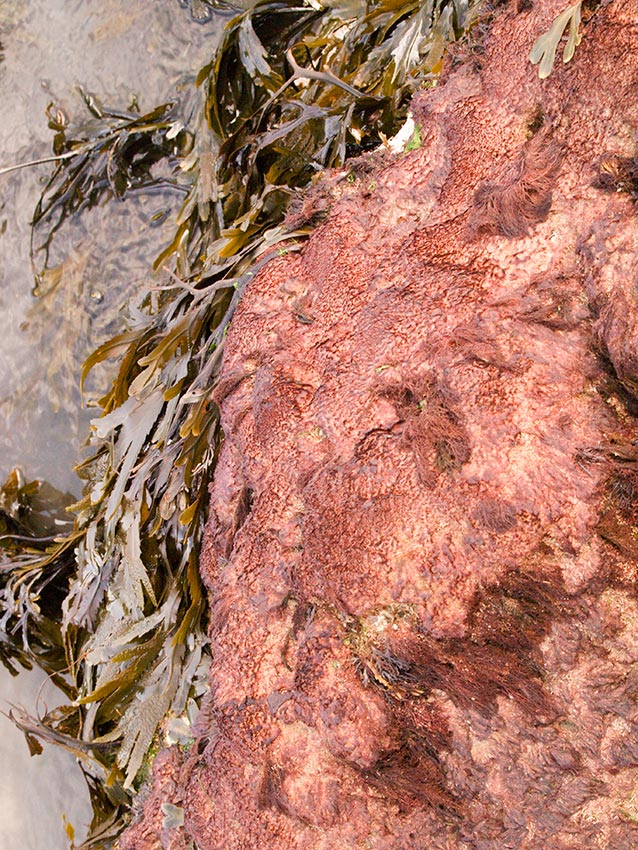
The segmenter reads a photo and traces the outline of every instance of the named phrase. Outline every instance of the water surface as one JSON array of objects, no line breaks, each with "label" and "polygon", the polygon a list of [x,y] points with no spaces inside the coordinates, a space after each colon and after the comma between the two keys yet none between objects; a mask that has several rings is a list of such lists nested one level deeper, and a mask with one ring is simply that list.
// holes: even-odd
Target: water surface
[{"label": "water surface", "polygon": [[[18,461],[29,477],[44,477],[59,488],[78,492],[78,482],[70,471],[93,410],[81,412],[77,387],[78,365],[90,351],[115,331],[122,319],[118,311],[145,278],[151,262],[173,229],[174,218],[170,213],[161,227],[152,226],[157,211],[178,209],[181,196],[176,193],[130,197],[123,203],[114,200],[93,210],[61,234],[55,254],[64,258],[64,274],[59,285],[39,299],[34,299],[29,252],[30,220],[41,190],[53,167],[43,165],[0,178],[0,310],[2,334],[0,341],[0,477]],[[83,120],[88,116],[77,86],[94,94],[103,105],[126,110],[135,98],[142,113],[191,90],[195,73],[211,54],[220,26],[220,19],[198,26],[176,0],[79,0],[2,0],[0,7],[0,36],[5,60],[0,63],[0,167],[51,154],[51,136],[44,110],[52,100],[68,117]]]}]

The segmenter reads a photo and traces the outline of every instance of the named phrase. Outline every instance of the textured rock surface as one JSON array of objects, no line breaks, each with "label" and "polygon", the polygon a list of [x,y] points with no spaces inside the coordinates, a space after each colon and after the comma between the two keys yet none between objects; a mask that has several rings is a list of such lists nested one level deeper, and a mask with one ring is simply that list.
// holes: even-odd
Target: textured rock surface
[{"label": "textured rock surface", "polygon": [[565,5],[559,0],[505,5],[495,13],[480,44],[452,58],[439,88],[419,95],[413,107],[424,137],[421,149],[394,158],[384,155],[352,164],[352,175],[327,175],[306,204],[330,206],[330,214],[300,253],[272,260],[247,291],[229,335],[219,396],[226,438],[212,491],[210,522],[201,570],[211,598],[212,685],[192,752],[171,767],[186,825],[170,836],[152,823],[167,782],[156,780],[139,821],[122,840],[122,848],[167,847],[194,840],[199,850],[415,848],[458,850],[627,848],[637,841],[638,803],[638,606],[635,590],[638,537],[636,418],[638,229],[630,175],[638,124],[635,2],[605,4],[591,17],[574,60],[541,82],[527,59],[532,43]]}]

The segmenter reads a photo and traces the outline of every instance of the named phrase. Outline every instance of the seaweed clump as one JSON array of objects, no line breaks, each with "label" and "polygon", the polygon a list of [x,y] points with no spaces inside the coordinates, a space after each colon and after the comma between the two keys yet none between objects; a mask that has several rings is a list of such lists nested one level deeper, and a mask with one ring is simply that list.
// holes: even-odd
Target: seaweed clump
[{"label": "seaweed clump", "polygon": [[[159,726],[168,714],[192,718],[207,679],[206,605],[197,568],[209,487],[221,439],[218,409],[210,394],[218,378],[227,327],[247,282],[275,252],[297,250],[312,221],[293,228],[283,220],[292,200],[324,169],[341,166],[348,157],[377,147],[403,123],[413,91],[436,78],[447,42],[457,40],[476,18],[478,3],[461,0],[440,3],[383,1],[330,3],[259,0],[229,19],[220,47],[199,74],[187,113],[180,116],[174,104],[164,104],[145,115],[103,110],[87,95],[93,132],[77,134],[50,110],[57,165],[38,205],[33,223],[33,260],[40,277],[47,275],[54,238],[67,220],[99,202],[120,199],[158,180],[185,193],[174,236],[154,264],[158,282],[139,296],[126,329],[96,350],[83,365],[82,383],[97,364],[118,358],[116,379],[103,397],[79,474],[85,482],[82,500],[70,507],[74,527],[35,547],[34,541],[2,552],[2,661],[33,659],[61,676],[72,703],[56,715],[38,719],[16,718],[32,741],[35,735],[71,747],[87,768],[96,816],[85,847],[110,847],[127,820],[129,798],[140,781]],[[46,642],[46,657],[35,648]]]},{"label": "seaweed clump", "polygon": [[625,157],[614,155],[602,157],[599,168],[599,173],[594,183],[596,187],[608,192],[627,193],[633,201],[638,201],[638,157]]}]

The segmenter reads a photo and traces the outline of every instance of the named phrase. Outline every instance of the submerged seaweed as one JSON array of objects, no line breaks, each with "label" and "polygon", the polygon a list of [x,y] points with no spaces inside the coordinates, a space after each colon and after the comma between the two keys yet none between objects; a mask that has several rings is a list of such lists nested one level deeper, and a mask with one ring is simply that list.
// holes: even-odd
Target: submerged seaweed
[{"label": "submerged seaweed", "polygon": [[331,3],[260,0],[230,19],[221,46],[197,77],[197,102],[187,127],[178,121],[170,103],[145,114],[106,112],[87,96],[92,132],[75,132],[50,113],[55,153],[61,156],[34,215],[33,256],[39,276],[46,276],[56,233],[69,218],[96,203],[166,181],[186,195],[173,239],[156,261],[157,282],[132,307],[128,328],[95,351],[84,364],[82,382],[99,362],[117,357],[119,367],[113,385],[100,401],[101,415],[93,421],[87,456],[78,469],[85,482],[83,499],[71,507],[74,528],[45,541],[8,511],[0,513],[8,531],[31,539],[3,546],[0,659],[34,660],[61,679],[73,703],[63,712],[43,718],[16,718],[32,742],[37,736],[70,746],[81,753],[92,791],[95,818],[86,847],[109,847],[124,823],[127,797],[143,775],[151,744],[165,715],[191,712],[207,683],[206,606],[197,567],[209,485],[221,439],[218,410],[210,395],[219,374],[226,330],[247,282],[277,250],[296,250],[313,223],[293,228],[283,222],[292,198],[325,168],[341,166],[347,157],[376,147],[401,126],[413,91],[438,73],[446,44],[458,38],[475,20],[478,3],[465,0],[414,2],[345,0]]}]

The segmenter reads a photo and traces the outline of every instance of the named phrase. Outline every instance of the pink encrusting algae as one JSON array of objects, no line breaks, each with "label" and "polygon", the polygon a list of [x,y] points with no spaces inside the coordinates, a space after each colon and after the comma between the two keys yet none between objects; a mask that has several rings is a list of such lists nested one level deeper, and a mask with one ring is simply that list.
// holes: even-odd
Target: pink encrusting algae
[{"label": "pink encrusting algae", "polygon": [[173,765],[185,825],[165,830],[156,811],[166,780],[157,780],[121,848],[186,847],[192,839],[200,850],[352,850],[624,849],[636,843],[638,816],[638,666],[637,536],[638,228],[628,169],[638,127],[634,33],[637,3],[605,3],[591,19],[574,60],[542,82],[528,60],[530,45],[562,10],[558,0],[540,0],[530,8],[508,4],[495,11],[479,52],[451,55],[438,88],[417,95],[412,110],[421,127],[422,147],[403,155],[377,153],[319,181],[310,198],[330,211],[301,252],[273,259],[249,286],[230,329],[217,399],[226,436],[212,489],[208,535],[200,568],[211,599],[211,683],[191,750]]}]

